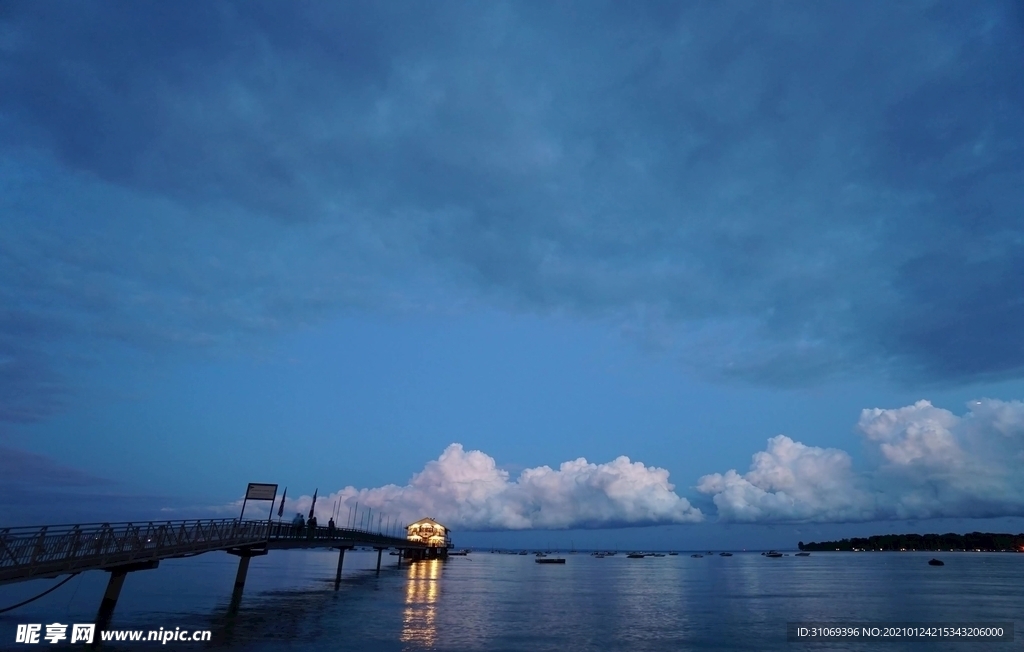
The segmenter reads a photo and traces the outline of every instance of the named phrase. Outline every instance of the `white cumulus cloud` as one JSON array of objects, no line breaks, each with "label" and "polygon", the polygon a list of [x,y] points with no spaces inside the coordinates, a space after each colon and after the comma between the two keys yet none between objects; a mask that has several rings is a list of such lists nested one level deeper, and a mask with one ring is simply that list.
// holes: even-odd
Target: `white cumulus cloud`
[{"label": "white cumulus cloud", "polygon": [[857,428],[870,442],[876,442],[886,461],[890,464],[903,467],[918,466],[927,466],[935,468],[949,468],[957,466],[965,461],[965,456],[954,432],[961,419],[949,411],[934,407],[929,401],[921,400],[913,405],[897,409],[864,409]]},{"label": "white cumulus cloud", "polygon": [[1024,406],[1022,402],[982,399],[968,403],[968,412],[963,417],[934,406],[928,401],[919,401],[911,406],[889,410],[875,409],[863,411],[857,427],[868,443],[876,446],[879,462],[874,474],[874,485],[885,494],[888,509],[898,518],[958,517],[1019,515],[1024,512]]},{"label": "white cumulus cloud", "polygon": [[917,518],[1018,516],[1024,513],[1024,402],[984,399],[970,402],[967,414],[960,416],[924,400],[898,409],[864,409],[857,426],[869,453],[868,469],[854,471],[851,456],[842,450],[810,447],[782,435],[769,439],[767,450],[754,455],[750,470],[742,475],[735,470],[701,477],[697,490],[712,497],[722,520],[754,522],[818,521],[822,522]]},{"label": "white cumulus cloud", "polygon": [[[593,464],[582,458],[562,463],[558,469],[542,466],[524,470],[513,480],[508,472],[499,468],[493,458],[480,451],[466,451],[461,444],[452,443],[437,460],[431,461],[404,486],[388,485],[379,488],[359,489],[350,486],[317,500],[316,513],[320,522],[326,522],[336,502],[340,503],[340,524],[344,525],[350,509],[358,505],[360,514],[371,508],[374,514],[388,514],[392,522],[407,523],[425,516],[430,516],[454,529],[470,530],[596,528],[696,522],[703,520],[702,512],[674,492],[668,470],[647,466],[623,456],[607,463]],[[311,497],[303,496],[288,505],[289,512],[308,511]]]},{"label": "white cumulus cloud", "polygon": [[859,487],[859,480],[853,471],[851,457],[845,451],[808,446],[783,435],[769,439],[767,450],[755,454],[749,473],[741,475],[735,470],[703,476],[698,483],[697,490],[712,497],[722,520],[749,522],[768,520],[799,521],[805,520],[826,521],[860,520],[872,512],[872,498]]}]

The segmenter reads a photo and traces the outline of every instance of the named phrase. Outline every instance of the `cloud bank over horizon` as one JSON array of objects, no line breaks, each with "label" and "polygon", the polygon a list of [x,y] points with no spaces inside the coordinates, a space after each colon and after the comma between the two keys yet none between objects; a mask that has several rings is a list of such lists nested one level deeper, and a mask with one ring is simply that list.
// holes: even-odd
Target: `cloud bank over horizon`
[{"label": "cloud bank over horizon", "polygon": [[842,522],[953,517],[974,518],[1024,516],[1024,402],[984,399],[968,402],[968,413],[960,417],[925,400],[897,409],[863,409],[857,427],[866,450],[867,471],[854,471],[852,458],[846,451],[808,446],[782,435],[771,438],[765,451],[755,453],[749,472],[742,474],[735,470],[702,476],[696,490],[712,498],[720,520],[738,522]]},{"label": "cloud bank over horizon", "polygon": [[[969,402],[967,415],[958,416],[925,400],[897,409],[864,409],[856,426],[866,450],[866,470],[856,470],[851,454],[841,449],[810,446],[780,434],[768,440],[767,450],[756,453],[746,474],[733,470],[701,476],[694,489],[712,500],[720,522],[751,523],[838,523],[949,518],[1024,517],[1024,402],[983,399]],[[707,515],[676,492],[668,471],[620,457],[606,464],[591,464],[583,458],[563,463],[557,470],[546,466],[526,469],[514,481],[489,455],[453,444],[403,486],[391,485],[369,489],[347,488],[318,498],[317,515],[324,523],[339,500],[343,521],[349,507],[370,508],[410,521],[429,515],[456,529],[497,530],[638,527],[663,524],[705,522]],[[312,498],[306,495],[289,502],[288,511],[307,512]]]},{"label": "cloud bank over horizon", "polygon": [[[686,500],[675,493],[667,470],[648,466],[621,456],[608,463],[594,464],[583,458],[565,462],[556,469],[545,466],[525,469],[514,479],[497,465],[495,459],[480,451],[466,451],[461,444],[453,443],[435,460],[431,461],[404,486],[392,485],[369,489],[346,488],[317,498],[316,513],[321,524],[327,523],[336,500],[340,503],[342,524],[347,517],[349,507],[389,514],[393,522],[408,523],[428,515],[454,529],[472,530],[579,529],[611,528],[700,522],[704,516]],[[286,505],[287,512],[308,512],[312,496],[302,496]]]}]

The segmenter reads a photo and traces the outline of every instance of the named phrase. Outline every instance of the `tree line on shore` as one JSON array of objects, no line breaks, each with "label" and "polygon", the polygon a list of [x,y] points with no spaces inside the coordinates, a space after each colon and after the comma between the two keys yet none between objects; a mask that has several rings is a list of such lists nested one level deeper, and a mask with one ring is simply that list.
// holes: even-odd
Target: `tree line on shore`
[{"label": "tree line on shore", "polygon": [[852,538],[835,541],[812,542],[808,543],[799,542],[798,546],[801,551],[812,551],[893,550],[923,550],[927,551],[946,550],[1019,551],[1024,553],[1024,534],[970,532],[966,534],[947,533],[943,534],[900,534],[878,535],[862,538]]}]

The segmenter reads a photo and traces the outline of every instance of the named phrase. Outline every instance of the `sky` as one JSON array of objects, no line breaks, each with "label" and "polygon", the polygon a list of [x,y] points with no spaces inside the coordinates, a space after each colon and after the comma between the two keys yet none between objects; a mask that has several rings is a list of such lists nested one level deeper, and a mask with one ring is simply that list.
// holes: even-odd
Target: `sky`
[{"label": "sky", "polygon": [[235,516],[248,481],[287,486],[287,515],[308,510],[315,490],[317,516],[349,522],[367,510],[393,524],[434,516],[475,546],[608,543],[671,548],[791,546],[797,541],[900,531],[1024,530],[1024,10],[1015,1],[947,2],[386,2],[12,2],[0,11],[0,525]]}]

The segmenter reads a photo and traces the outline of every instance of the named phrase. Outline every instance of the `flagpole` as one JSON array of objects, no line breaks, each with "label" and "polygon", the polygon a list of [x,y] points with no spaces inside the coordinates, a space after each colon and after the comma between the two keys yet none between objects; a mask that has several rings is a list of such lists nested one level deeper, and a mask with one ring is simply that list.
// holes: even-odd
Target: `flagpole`
[{"label": "flagpole", "polygon": [[[279,516],[278,525],[278,535],[280,535],[281,525],[281,518],[282,518],[285,505],[287,490],[287,486],[282,495],[282,499],[278,511],[278,518]],[[271,516],[272,519],[272,513]]]},{"label": "flagpole", "polygon": [[275,486],[275,491],[274,498],[271,502],[271,508],[268,514],[268,531],[272,524],[273,512],[273,506],[276,501],[276,484]]}]

